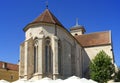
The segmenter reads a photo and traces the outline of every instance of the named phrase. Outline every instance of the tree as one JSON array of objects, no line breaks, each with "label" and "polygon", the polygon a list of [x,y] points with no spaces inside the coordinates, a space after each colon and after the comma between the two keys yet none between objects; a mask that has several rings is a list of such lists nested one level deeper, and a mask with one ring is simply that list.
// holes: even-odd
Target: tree
[{"label": "tree", "polygon": [[115,82],[120,82],[120,67],[117,72],[115,74],[115,79],[114,77]]},{"label": "tree", "polygon": [[112,74],[114,74],[115,69],[113,63],[112,65],[112,60],[103,50],[99,52],[91,62],[90,65],[90,78],[98,82],[102,83],[106,82],[111,79],[112,79]]}]

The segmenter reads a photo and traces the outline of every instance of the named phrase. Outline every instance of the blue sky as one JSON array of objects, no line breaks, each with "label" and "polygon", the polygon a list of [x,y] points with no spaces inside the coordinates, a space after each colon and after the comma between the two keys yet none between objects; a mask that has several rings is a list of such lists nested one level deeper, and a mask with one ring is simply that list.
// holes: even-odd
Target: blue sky
[{"label": "blue sky", "polygon": [[0,0],[0,41],[0,61],[4,61],[12,63],[17,63],[19,59],[19,47],[21,42],[23,42],[25,37],[23,36],[25,35],[22,29],[29,23],[31,22],[38,16],[46,9],[45,3],[48,1],[49,5],[49,8],[54,15],[58,18],[65,27],[69,30],[70,27],[75,25],[75,22],[76,18],[79,18],[79,23],[80,25],[84,25],[87,32],[86,33],[111,30],[112,31],[113,47],[115,57],[115,61],[118,66],[120,66],[120,37],[119,39],[120,33],[120,0],[4,0]]}]

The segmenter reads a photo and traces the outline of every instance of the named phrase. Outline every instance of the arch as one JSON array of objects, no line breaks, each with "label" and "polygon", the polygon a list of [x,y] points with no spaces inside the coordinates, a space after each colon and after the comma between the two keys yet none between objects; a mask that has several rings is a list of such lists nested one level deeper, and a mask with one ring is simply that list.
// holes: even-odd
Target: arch
[{"label": "arch", "polygon": [[78,35],[76,32],[75,36]]},{"label": "arch", "polygon": [[37,39],[38,41],[38,37],[35,37],[34,39],[34,43]]},{"label": "arch", "polygon": [[45,74],[51,74],[52,72],[52,53],[51,44],[51,40],[48,36],[46,39],[45,37]]},{"label": "arch", "polygon": [[38,71],[38,40],[37,36],[34,40],[34,73],[37,73]]}]

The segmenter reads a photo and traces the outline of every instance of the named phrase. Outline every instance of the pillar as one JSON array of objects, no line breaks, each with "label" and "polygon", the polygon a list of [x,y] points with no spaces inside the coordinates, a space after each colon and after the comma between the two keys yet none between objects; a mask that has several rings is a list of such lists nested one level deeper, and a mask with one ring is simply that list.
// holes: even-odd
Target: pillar
[{"label": "pillar", "polygon": [[37,60],[37,71],[38,69],[37,73],[34,74],[34,78],[37,79],[37,80],[42,78],[43,76],[43,64],[42,66],[43,62],[43,59],[42,61],[43,57],[43,39],[44,35],[39,35],[38,42],[38,49],[37,53],[38,51]]},{"label": "pillar", "polygon": [[24,61],[25,59],[24,64],[25,68],[24,69],[24,78],[27,79],[28,69],[27,71],[28,66],[27,68],[28,64],[28,52],[27,48],[28,50],[27,40],[25,43],[25,57]]},{"label": "pillar", "polygon": [[52,44],[53,58],[53,79],[57,79],[58,77],[58,73],[59,75],[58,70],[58,38],[56,36],[52,36]]},{"label": "pillar", "polygon": [[43,76],[43,52],[44,54],[43,50],[44,52],[43,47],[43,43],[44,35],[40,35],[38,41],[38,79],[41,79]]}]

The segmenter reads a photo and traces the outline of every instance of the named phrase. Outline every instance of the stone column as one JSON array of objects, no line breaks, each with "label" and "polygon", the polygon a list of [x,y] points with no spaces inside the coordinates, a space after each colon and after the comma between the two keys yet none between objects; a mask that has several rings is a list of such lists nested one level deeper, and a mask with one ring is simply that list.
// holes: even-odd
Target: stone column
[{"label": "stone column", "polygon": [[28,52],[27,48],[28,50],[27,40],[25,43],[25,53],[24,66],[25,66],[24,69],[24,78],[27,79],[28,69],[27,71],[28,66],[27,68],[28,64]]},{"label": "stone column", "polygon": [[58,73],[59,75],[58,70],[58,38],[56,36],[52,36],[52,44],[53,58],[53,79],[57,79],[58,77]]},{"label": "stone column", "polygon": [[44,35],[40,35],[38,41],[38,75],[37,75],[39,80],[40,79],[43,77],[43,64],[42,66],[43,63],[43,59],[42,61],[43,57],[43,52],[44,54],[43,50],[44,52],[43,47],[43,41]]}]

